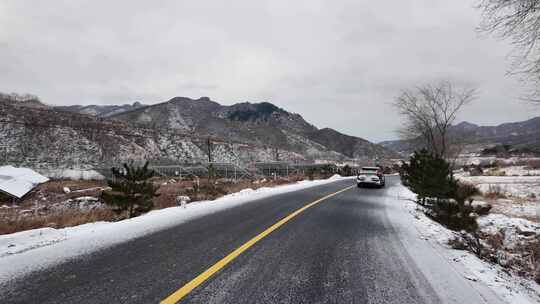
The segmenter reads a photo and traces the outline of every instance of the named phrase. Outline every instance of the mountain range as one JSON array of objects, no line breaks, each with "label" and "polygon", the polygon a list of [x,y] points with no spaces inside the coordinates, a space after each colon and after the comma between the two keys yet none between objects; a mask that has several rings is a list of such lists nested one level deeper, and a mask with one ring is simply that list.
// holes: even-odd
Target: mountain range
[{"label": "mountain range", "polygon": [[[470,152],[486,154],[493,154],[502,151],[517,154],[540,154],[540,117],[536,117],[528,120],[517,122],[505,123],[494,126],[482,126],[468,122],[462,122],[455,125],[450,128],[450,133],[454,136],[461,138],[465,144],[465,152]],[[406,155],[412,152],[415,147],[412,140],[394,140],[381,142],[379,144],[402,155]]]},{"label": "mountain range", "polygon": [[114,106],[93,105],[89,106],[50,106],[7,101],[0,102],[0,139],[3,145],[3,160],[17,164],[50,167],[94,167],[129,160],[152,160],[182,162],[203,162],[208,160],[208,142],[210,138],[212,161],[233,162],[245,164],[258,161],[333,162],[361,161],[372,163],[376,159],[386,159],[398,157],[395,152],[361,138],[346,135],[329,128],[319,129],[303,119],[301,115],[289,112],[270,103],[240,103],[228,106],[220,104],[205,97],[195,99],[176,97],[164,102],[152,105],[135,104]]},{"label": "mountain range", "polygon": [[80,105],[60,106],[56,106],[55,109],[57,110],[90,115],[105,118],[117,114],[135,109],[146,106],[138,102],[134,102],[133,104],[113,105]]}]

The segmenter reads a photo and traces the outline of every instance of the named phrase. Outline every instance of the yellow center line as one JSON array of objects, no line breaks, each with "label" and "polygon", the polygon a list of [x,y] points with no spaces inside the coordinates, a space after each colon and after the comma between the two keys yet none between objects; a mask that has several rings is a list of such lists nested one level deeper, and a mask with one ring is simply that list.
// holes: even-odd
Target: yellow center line
[{"label": "yellow center line", "polygon": [[210,278],[210,277],[223,268],[237,257],[256,243],[307,209],[329,198],[354,187],[355,186],[350,186],[343,189],[320,198],[306,205],[290,214],[265,230],[236,249],[228,255],[219,261],[202,273],[160,302],[162,304],[171,304],[176,303],[198,286]]}]

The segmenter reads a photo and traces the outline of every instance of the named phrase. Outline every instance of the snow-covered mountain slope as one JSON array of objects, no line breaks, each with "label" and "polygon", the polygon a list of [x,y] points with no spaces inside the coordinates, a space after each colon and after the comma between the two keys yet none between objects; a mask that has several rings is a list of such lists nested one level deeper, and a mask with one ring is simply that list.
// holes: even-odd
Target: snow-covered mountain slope
[{"label": "snow-covered mountain slope", "polygon": [[319,129],[303,119],[301,115],[289,112],[270,103],[240,103],[229,106],[224,106],[204,96],[196,100],[184,97],[175,97],[169,101],[112,116],[111,118],[148,127],[163,129],[175,129],[190,132],[196,134],[208,134],[221,138],[267,146],[300,153],[309,159],[313,159],[380,158],[387,158],[396,157],[396,153],[361,138],[345,135],[331,129]]},{"label": "snow-covered mountain slope", "polygon": [[[450,130],[452,134],[464,140],[464,142],[471,145],[470,149],[475,150],[481,150],[484,148],[507,145],[509,149],[521,153],[533,152],[540,153],[540,117],[536,117],[525,121],[506,123],[495,126],[481,126],[467,122],[462,122],[453,126]],[[414,148],[414,143],[410,140],[394,140],[381,142],[379,144],[387,148],[400,153],[407,154],[411,153]]]},{"label": "snow-covered mountain slope", "polygon": [[[82,168],[106,166],[129,160],[161,160],[166,159],[178,162],[199,162],[207,160],[206,147],[206,137],[197,137],[174,130],[165,130],[159,131],[132,126],[123,122],[105,120],[87,115],[54,111],[50,109],[44,109],[21,107],[0,103],[0,158],[2,162],[25,166],[40,167],[68,168],[73,167]],[[262,160],[269,160],[273,157],[271,151],[263,147],[223,141],[213,140],[213,160],[220,162],[227,162],[245,159]],[[302,155],[292,155],[300,158]]]},{"label": "snow-covered mountain slope", "polygon": [[114,105],[82,105],[60,106],[56,106],[55,109],[56,110],[77,113],[82,114],[86,114],[99,117],[107,117],[129,111],[146,106],[138,102],[136,102],[132,104]]},{"label": "snow-covered mountain slope", "polygon": [[[41,108],[20,106],[8,103],[0,103],[0,161],[8,163],[36,167],[73,168],[105,167],[129,160],[164,160],[190,163],[207,161],[207,138],[212,138],[212,157],[214,161],[246,163],[257,161],[274,161],[277,153],[280,161],[342,161],[352,157],[334,150],[334,146],[327,145],[320,139],[311,139],[306,135],[319,131],[296,114],[290,114],[280,109],[265,105],[269,110],[261,110],[259,105],[246,104],[238,107],[223,107],[209,100],[183,101],[177,99],[160,105],[145,107],[117,115],[113,119],[62,111],[52,107]],[[368,158],[374,155],[358,153],[352,156]],[[366,141],[364,145],[373,145]],[[249,109],[254,109],[252,114]]]}]

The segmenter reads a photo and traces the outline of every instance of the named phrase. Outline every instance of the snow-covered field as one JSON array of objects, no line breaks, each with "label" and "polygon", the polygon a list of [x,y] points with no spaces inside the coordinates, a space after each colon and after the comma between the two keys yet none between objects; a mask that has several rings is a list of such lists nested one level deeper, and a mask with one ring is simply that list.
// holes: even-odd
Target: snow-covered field
[{"label": "snow-covered field", "polygon": [[477,185],[480,190],[485,193],[495,191],[499,191],[508,196],[520,197],[524,198],[529,197],[540,197],[540,176],[472,176],[467,177],[460,177],[461,180]]},{"label": "snow-covered field", "polygon": [[[540,176],[538,170],[530,170],[523,166],[510,166],[487,171],[481,176],[471,176],[466,172],[460,172],[455,175],[459,180],[476,185],[493,207],[492,212],[502,214],[513,217],[519,217],[533,220],[538,222],[540,219]],[[505,172],[503,176],[498,176],[501,172]]]},{"label": "snow-covered field", "polygon": [[[453,267],[472,283],[480,282],[487,286],[501,298],[508,303],[519,304],[540,303],[540,286],[533,281],[519,277],[509,272],[500,265],[492,264],[480,259],[468,251],[452,249],[447,242],[460,234],[446,228],[430,219],[420,210],[417,204],[413,202],[415,195],[403,186],[396,186],[393,190],[395,195],[403,202],[421,238],[434,244]],[[518,218],[514,218],[499,214],[491,214],[477,219],[481,230],[489,233],[504,230],[510,232],[520,230],[538,235],[540,231],[540,224]],[[515,234],[507,233],[505,246],[513,246],[519,242],[520,236]]]},{"label": "snow-covered field", "polygon": [[85,254],[163,229],[174,226],[192,219],[205,215],[274,195],[290,192],[333,182],[337,180],[355,178],[336,175],[326,180],[302,181],[294,184],[279,186],[271,188],[245,189],[237,193],[230,194],[213,201],[202,201],[188,204],[186,208],[180,207],[175,207],[152,211],[139,217],[115,222],[99,222],[61,229],[46,228],[30,230],[6,235],[0,235],[0,284],[40,268],[47,267],[77,256]]},{"label": "snow-covered field", "polygon": [[511,217],[515,217],[529,219],[539,223],[540,219],[540,202],[537,200],[527,200],[505,199],[497,199],[490,202],[492,206],[491,213],[496,213],[506,215]]},{"label": "snow-covered field", "polygon": [[472,154],[468,155],[463,155],[456,160],[457,165],[479,165],[496,163],[508,166],[516,166],[522,163],[532,161],[539,161],[540,158],[536,157],[519,157],[515,156],[515,157],[504,158],[492,156],[481,156],[478,154]]}]

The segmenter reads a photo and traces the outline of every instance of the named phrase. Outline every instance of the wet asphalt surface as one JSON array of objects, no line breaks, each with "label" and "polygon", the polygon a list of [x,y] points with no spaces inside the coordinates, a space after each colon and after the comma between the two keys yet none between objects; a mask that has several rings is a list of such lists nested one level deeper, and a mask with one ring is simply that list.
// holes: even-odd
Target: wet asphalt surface
[{"label": "wet asphalt surface", "polygon": [[[359,189],[355,187],[328,199],[308,209],[260,241],[185,297],[180,303],[435,303],[440,302],[429,284],[415,266],[388,220],[382,200],[386,197],[386,189]],[[345,180],[303,190],[277,195],[195,219],[186,223],[84,256],[45,270],[33,273],[12,283],[0,299],[1,303],[158,303],[235,249],[281,219],[312,201],[351,185],[353,180]],[[399,181],[394,178],[387,178],[388,185]]]}]

